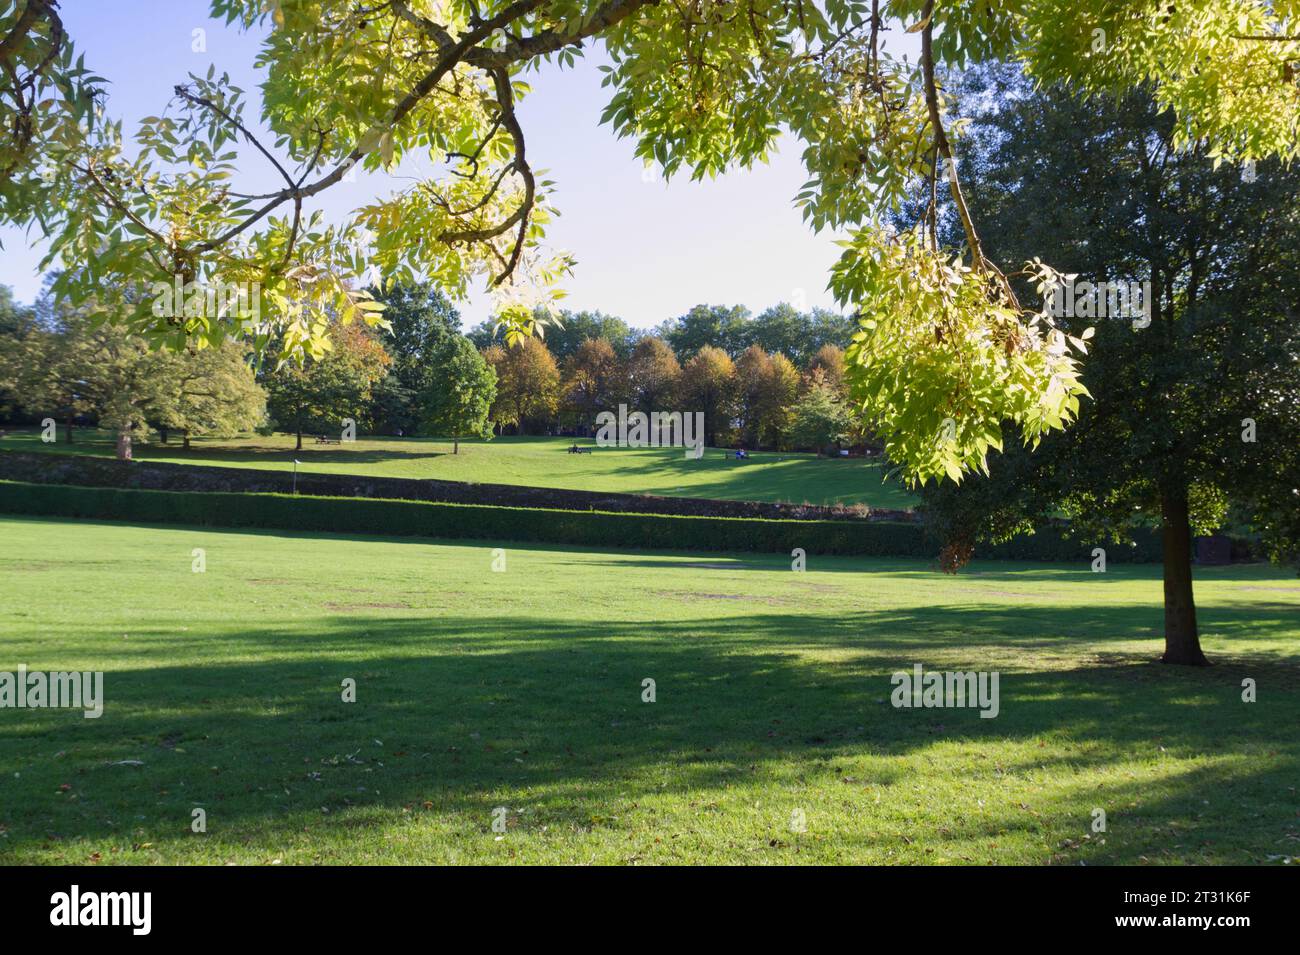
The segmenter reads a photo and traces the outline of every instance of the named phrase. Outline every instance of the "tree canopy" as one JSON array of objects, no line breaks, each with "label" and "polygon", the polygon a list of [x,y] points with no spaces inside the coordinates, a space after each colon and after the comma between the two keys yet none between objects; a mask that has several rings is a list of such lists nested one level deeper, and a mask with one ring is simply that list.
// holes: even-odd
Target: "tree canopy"
[{"label": "tree canopy", "polygon": [[962,93],[994,103],[972,128],[970,162],[984,171],[971,203],[990,228],[990,252],[1011,258],[1039,248],[1090,286],[1123,277],[1148,282],[1149,300],[1142,315],[1097,313],[1060,319],[1065,331],[1080,334],[1085,324],[1097,328],[1082,380],[1093,395],[1070,430],[1047,436],[1033,455],[1012,449],[990,468],[990,478],[929,492],[926,502],[959,562],[976,539],[1001,539],[1064,514],[1076,536],[1106,547],[1126,543],[1136,527],[1163,527],[1167,661],[1202,663],[1192,594],[1190,533],[1209,534],[1228,525],[1259,533],[1274,556],[1300,556],[1294,537],[1300,492],[1300,314],[1300,173],[1275,161],[1261,163],[1252,176],[1216,163],[1208,147],[1176,151],[1176,120],[1148,95],[1083,104],[1059,91],[1032,92],[1023,80],[995,73],[974,75]]},{"label": "tree canopy", "polygon": [[[213,16],[264,35],[260,60],[268,75],[256,111],[273,135],[264,143],[252,133],[246,93],[213,67],[160,90],[161,114],[141,118],[129,134],[111,112],[106,83],[77,57],[54,0],[15,0],[0,7],[0,101],[0,218],[40,228],[61,264],[58,294],[129,316],[130,329],[170,347],[242,337],[289,360],[323,356],[333,320],[382,322],[359,277],[374,266],[388,283],[428,278],[454,298],[482,279],[499,295],[499,314],[512,343],[538,329],[535,305],[552,301],[574,260],[545,246],[553,183],[537,175],[517,106],[529,90],[524,75],[546,61],[569,65],[593,43],[603,43],[610,100],[602,119],[666,174],[704,177],[763,161],[786,129],[802,146],[809,181],[795,198],[811,228],[850,231],[830,285],[843,305],[862,310],[863,325],[847,355],[853,400],[878,426],[895,460],[918,480],[982,468],[1009,418],[1030,442],[1074,419],[1083,390],[1076,369],[1084,338],[1067,338],[1043,310],[1022,306],[1007,276],[1025,263],[995,263],[971,214],[954,157],[965,121],[944,83],[946,71],[995,60],[1019,62],[1030,77],[1083,95],[1145,88],[1174,117],[1171,149],[1202,147],[1214,162],[1300,155],[1300,0],[681,0],[211,0]],[[360,208],[344,223],[326,224],[310,204],[356,166],[390,168],[408,154],[424,155],[437,172]],[[173,286],[260,288],[260,308],[243,296],[192,314],[157,308],[147,290]],[[940,183],[963,224],[960,246],[940,244],[936,227]],[[254,194],[238,181],[253,159],[270,164],[282,185]],[[887,49],[886,32],[899,25],[920,38],[921,56],[915,61]],[[906,230],[883,225],[920,186],[930,196]],[[1028,269],[1040,286],[1060,279],[1050,266],[1032,260]]]}]

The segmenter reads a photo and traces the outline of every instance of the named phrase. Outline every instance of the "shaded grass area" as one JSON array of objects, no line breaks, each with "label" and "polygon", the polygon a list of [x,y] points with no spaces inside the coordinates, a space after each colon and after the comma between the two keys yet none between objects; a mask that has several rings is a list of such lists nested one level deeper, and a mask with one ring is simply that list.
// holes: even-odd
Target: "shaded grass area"
[{"label": "shaded grass area", "polygon": [[[187,453],[174,436],[171,444],[137,444],[133,455],[141,460],[283,470],[292,470],[295,457],[303,473],[361,474],[382,477],[450,480],[608,492],[823,505],[859,503],[878,508],[903,509],[913,506],[916,498],[896,481],[885,477],[886,467],[876,460],[819,458],[810,454],[753,452],[748,460],[738,461],[720,449],[707,449],[704,460],[687,460],[681,448],[599,448],[583,455],[567,454],[572,438],[501,437],[488,441],[462,441],[459,454],[452,454],[452,443],[425,439],[365,438],[343,445],[316,445],[310,436],[301,451],[295,451],[293,436],[281,435],[226,440],[196,439]],[[108,432],[77,430],[71,445],[63,441],[42,444],[37,431],[28,429],[0,439],[0,448],[113,456],[116,444]],[[593,446],[591,439],[580,439],[580,446]]]},{"label": "shaded grass area", "polygon": [[[1159,569],[1120,565],[1103,574],[1056,566],[977,563],[959,578],[939,577],[919,561],[818,558],[800,575],[784,559],[505,546],[505,571],[492,571],[494,542],[467,544],[6,519],[0,525],[0,668],[105,670],[106,714],[94,721],[72,711],[0,709],[0,862],[88,863],[531,862],[588,863],[1273,863],[1296,855],[1300,839],[1300,666],[1300,581],[1260,565],[1207,569],[1197,579],[1207,651],[1219,665],[1203,670],[1159,666]],[[929,669],[999,670],[1001,715],[981,720],[976,710],[909,710],[890,707],[890,673],[919,662]],[[189,831],[193,808],[207,811],[207,834]],[[1242,703],[1240,682],[1257,680],[1259,702]],[[341,702],[342,680],[357,680],[357,703]],[[1095,807],[1107,812],[1107,832],[1090,831]],[[193,548],[205,550],[206,573],[192,573]],[[655,680],[656,703],[641,702],[644,679]],[[496,809],[505,808],[506,832],[491,829]],[[791,830],[798,811],[808,831]]]}]

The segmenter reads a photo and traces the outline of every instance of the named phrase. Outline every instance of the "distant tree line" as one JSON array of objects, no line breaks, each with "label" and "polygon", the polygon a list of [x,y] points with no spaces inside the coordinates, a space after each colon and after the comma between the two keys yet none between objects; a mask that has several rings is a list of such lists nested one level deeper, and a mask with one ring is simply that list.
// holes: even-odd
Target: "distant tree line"
[{"label": "distant tree line", "polygon": [[597,312],[561,313],[559,327],[548,327],[544,339],[526,339],[520,347],[507,347],[495,339],[493,323],[485,322],[468,333],[497,373],[498,390],[489,415],[498,432],[587,436],[595,433],[598,414],[626,405],[630,412],[703,412],[706,444],[760,448],[829,451],[864,439],[846,402],[843,347],[852,334],[852,319],[820,309],[805,314],[784,303],[751,318],[745,308],[701,305],[649,331],[630,328],[623,320]]},{"label": "distant tree line", "polygon": [[[684,315],[663,322],[649,331],[629,327],[624,320],[598,311],[561,312],[562,328],[546,327],[545,341],[551,354],[559,363],[567,360],[588,339],[605,339],[620,360],[626,361],[637,343],[647,335],[661,339],[685,360],[707,345],[721,349],[734,360],[751,345],[783,355],[800,368],[807,367],[824,344],[845,348],[857,327],[852,317],[820,308],[802,313],[789,303],[780,303],[754,316],[743,306],[696,305]],[[467,333],[481,350],[496,342],[495,323],[489,319]]]},{"label": "distant tree line", "polygon": [[283,363],[273,347],[254,368],[250,351],[232,340],[214,348],[164,353],[100,316],[59,303],[47,292],[31,307],[21,306],[0,286],[0,421],[31,424],[52,416],[61,424],[62,440],[72,441],[78,425],[98,425],[118,432],[120,456],[129,457],[133,441],[178,437],[186,448],[194,436],[228,436],[251,430],[290,432],[302,448],[305,436],[337,436],[349,421],[359,433],[450,438],[487,437],[494,433],[593,435],[598,414],[626,405],[630,411],[704,412],[707,443],[763,448],[830,450],[863,439],[846,404],[843,346],[851,335],[851,319],[819,309],[806,314],[782,303],[752,318],[744,308],[701,305],[647,332],[600,312],[563,312],[545,335],[508,347],[495,336],[492,321],[461,334],[459,314],[444,295],[429,285],[397,286],[372,292],[385,306],[386,327],[334,323],[321,354]]}]

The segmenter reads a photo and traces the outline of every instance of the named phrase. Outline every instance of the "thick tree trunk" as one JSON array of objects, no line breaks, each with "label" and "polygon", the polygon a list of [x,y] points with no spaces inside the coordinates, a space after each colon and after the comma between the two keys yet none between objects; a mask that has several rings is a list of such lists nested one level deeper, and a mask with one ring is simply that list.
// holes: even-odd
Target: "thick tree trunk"
[{"label": "thick tree trunk", "polygon": [[1185,487],[1167,487],[1162,491],[1164,619],[1165,623],[1165,652],[1162,658],[1163,663],[1197,666],[1210,665],[1200,647],[1193,593],[1191,536],[1189,518],[1187,492]]},{"label": "thick tree trunk", "polygon": [[297,421],[296,434],[296,445],[295,450],[300,451],[302,450],[302,427],[301,420]]},{"label": "thick tree trunk", "polygon": [[190,433],[186,429],[183,433],[183,450],[187,451],[190,450]]},{"label": "thick tree trunk", "polygon": [[169,433],[169,428],[165,427],[159,427],[160,443],[165,445],[168,443]]},{"label": "thick tree trunk", "polygon": [[118,460],[128,461],[132,460],[132,438],[130,428],[123,428],[118,431],[116,446],[116,456]]}]

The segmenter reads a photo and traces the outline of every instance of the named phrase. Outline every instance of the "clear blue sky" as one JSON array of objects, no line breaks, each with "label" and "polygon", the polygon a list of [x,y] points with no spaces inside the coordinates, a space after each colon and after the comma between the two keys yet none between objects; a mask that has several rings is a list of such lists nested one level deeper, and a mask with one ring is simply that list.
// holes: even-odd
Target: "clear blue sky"
[{"label": "clear blue sky", "polygon": [[[520,107],[533,166],[547,169],[557,184],[556,203],[563,214],[549,229],[550,245],[575,253],[578,264],[562,306],[574,309],[600,309],[642,328],[683,313],[696,303],[743,304],[755,312],[784,300],[802,307],[834,307],[824,285],[837,253],[830,234],[812,235],[791,203],[805,177],[796,143],[789,141],[769,165],[701,183],[647,176],[630,140],[619,140],[597,121],[608,95],[599,85],[599,51],[591,51],[586,62],[571,70],[548,69],[529,77],[534,89]],[[250,93],[249,120],[260,100],[254,63],[259,39],[208,19],[208,0],[62,0],[63,18],[87,65],[110,80],[109,114],[125,120],[124,131],[131,136],[137,119],[162,112],[173,85],[213,64]],[[18,229],[0,229],[4,247],[0,283],[13,286],[17,299],[30,302],[41,286],[35,270],[45,250]],[[392,188],[387,176],[359,173],[355,183],[342,183],[323,194],[319,207],[334,219]],[[243,184],[276,186],[266,163],[244,150],[241,167],[255,174]],[[488,297],[480,294],[460,306],[466,326],[488,317]],[[193,52],[193,30],[206,29],[206,52]],[[427,158],[403,166],[400,173],[415,173],[432,165]]]}]

